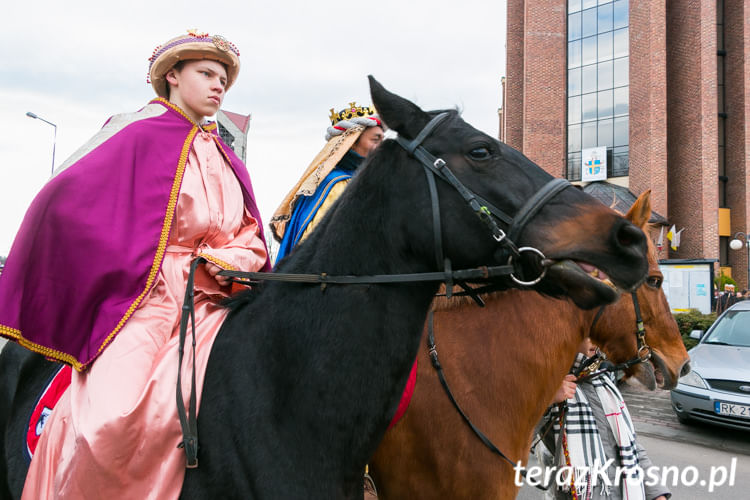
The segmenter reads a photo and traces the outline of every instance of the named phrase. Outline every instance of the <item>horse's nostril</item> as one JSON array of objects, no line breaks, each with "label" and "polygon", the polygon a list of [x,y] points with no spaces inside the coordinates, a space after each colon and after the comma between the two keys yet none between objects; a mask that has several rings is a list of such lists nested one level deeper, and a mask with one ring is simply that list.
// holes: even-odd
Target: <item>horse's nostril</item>
[{"label": "horse's nostril", "polygon": [[633,224],[627,223],[622,225],[621,225],[616,234],[618,244],[624,247],[630,247],[640,245],[644,238],[643,232]]},{"label": "horse's nostril", "polygon": [[680,371],[680,377],[683,377],[688,374],[691,370],[690,364],[689,361],[686,361],[683,365]]}]

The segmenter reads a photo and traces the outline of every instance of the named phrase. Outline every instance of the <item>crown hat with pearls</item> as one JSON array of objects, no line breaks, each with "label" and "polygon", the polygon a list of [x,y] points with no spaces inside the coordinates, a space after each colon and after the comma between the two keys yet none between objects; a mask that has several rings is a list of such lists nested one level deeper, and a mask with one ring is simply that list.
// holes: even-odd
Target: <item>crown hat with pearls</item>
[{"label": "crown hat with pearls", "polygon": [[180,61],[185,60],[208,59],[217,61],[225,64],[227,72],[227,81],[225,89],[229,89],[236,79],[240,70],[239,52],[236,46],[220,35],[211,35],[193,30],[188,30],[186,35],[176,37],[155,48],[149,60],[150,61],[147,82],[151,83],[158,96],[167,98],[167,84],[165,74]]},{"label": "crown hat with pearls", "polygon": [[375,108],[370,106],[357,106],[355,102],[350,102],[349,106],[338,112],[331,108],[330,113],[331,126],[328,127],[326,133],[326,142],[337,136],[342,134],[347,130],[353,127],[358,126],[368,127],[377,126],[384,127],[376,112]]}]

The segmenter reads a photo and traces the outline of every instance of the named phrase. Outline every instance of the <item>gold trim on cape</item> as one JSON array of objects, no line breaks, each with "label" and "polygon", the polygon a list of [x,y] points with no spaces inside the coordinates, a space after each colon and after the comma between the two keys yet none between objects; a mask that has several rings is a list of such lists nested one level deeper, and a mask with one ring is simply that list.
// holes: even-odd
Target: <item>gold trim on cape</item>
[{"label": "gold trim on cape", "polygon": [[144,289],[129,307],[114,329],[107,336],[98,349],[96,354],[84,364],[74,356],[30,341],[22,336],[21,331],[4,325],[0,325],[0,331],[26,348],[52,359],[69,364],[79,372],[84,371],[91,362],[96,359],[102,351],[122,328],[151,289],[158,274],[167,245],[189,152],[193,141],[200,127],[187,117],[181,109],[168,101],[159,98],[153,100],[159,102],[174,110],[190,121],[193,126],[184,141],[173,182],[156,253]]}]

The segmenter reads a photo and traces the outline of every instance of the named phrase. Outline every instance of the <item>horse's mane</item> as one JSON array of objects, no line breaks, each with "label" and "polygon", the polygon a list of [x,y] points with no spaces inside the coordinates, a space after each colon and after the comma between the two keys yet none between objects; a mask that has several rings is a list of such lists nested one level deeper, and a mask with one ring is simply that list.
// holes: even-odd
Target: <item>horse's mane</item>
[{"label": "horse's mane", "polygon": [[[318,252],[327,252],[334,243],[331,238],[325,239],[322,234],[333,232],[338,233],[344,230],[359,231],[354,228],[343,229],[340,224],[334,228],[337,212],[344,211],[351,211],[350,205],[363,196],[358,187],[365,176],[372,179],[367,186],[382,186],[390,182],[399,182],[399,172],[403,170],[400,162],[407,159],[405,153],[393,139],[386,139],[373,154],[368,155],[349,184],[344,192],[328,211],[313,232],[276,266],[275,270],[279,272],[314,272],[325,271],[331,274],[330,270],[314,270],[306,269],[306,265]],[[240,292],[224,300],[221,304],[235,311],[247,306],[255,300],[265,287],[257,285],[248,290]],[[426,113],[432,117],[442,113],[448,113],[453,118],[460,116],[461,110],[457,107],[453,109],[435,110]],[[367,197],[375,196],[374,192],[367,192]],[[386,164],[383,160],[386,156],[390,160]],[[394,153],[394,149],[403,153]]]},{"label": "horse's mane", "polygon": [[[442,284],[432,303],[431,309],[435,311],[440,311],[458,309],[468,305],[477,305],[474,299],[467,295],[453,295],[450,299],[445,295],[446,287]],[[517,293],[519,290],[510,289],[506,290],[493,291],[476,294],[486,303],[488,303],[502,298],[509,293]],[[455,286],[453,287],[454,294],[465,292],[461,287]]]}]

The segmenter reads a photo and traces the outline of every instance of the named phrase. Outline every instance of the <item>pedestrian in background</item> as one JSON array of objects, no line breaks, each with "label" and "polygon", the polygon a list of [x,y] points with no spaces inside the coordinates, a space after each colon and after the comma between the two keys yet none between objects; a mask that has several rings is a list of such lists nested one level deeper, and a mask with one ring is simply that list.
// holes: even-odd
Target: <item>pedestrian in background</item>
[{"label": "pedestrian in background", "polygon": [[[585,500],[596,499],[621,500],[665,500],[671,497],[669,489],[658,482],[653,486],[645,484],[644,471],[653,465],[643,447],[638,443],[634,427],[624,400],[610,372],[599,369],[606,358],[587,337],[581,344],[570,374],[565,377],[539,427],[539,442],[535,450],[542,464],[548,467],[571,467],[575,472],[567,476],[565,484],[550,484],[545,494],[548,498]],[[600,468],[611,459],[612,463],[606,470],[608,480],[592,475],[598,462]],[[615,477],[621,467],[621,477]]]}]

